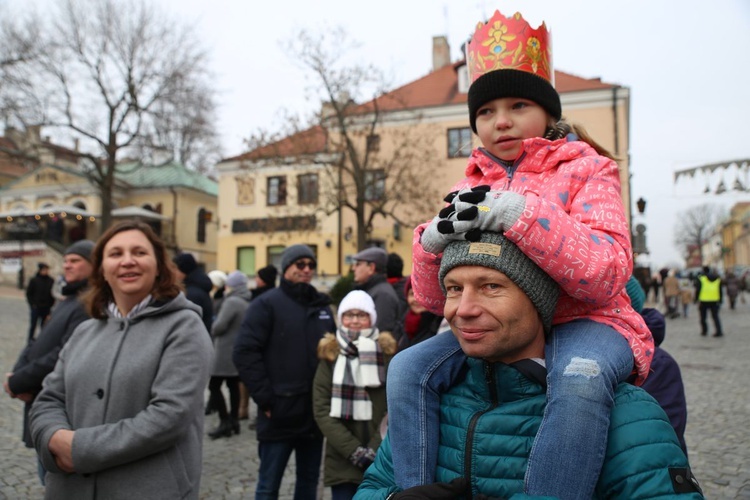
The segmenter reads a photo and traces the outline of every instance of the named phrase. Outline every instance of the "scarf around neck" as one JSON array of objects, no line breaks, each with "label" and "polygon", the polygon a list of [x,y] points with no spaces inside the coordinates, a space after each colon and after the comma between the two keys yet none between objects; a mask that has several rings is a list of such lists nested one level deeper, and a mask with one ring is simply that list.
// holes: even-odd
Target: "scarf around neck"
[{"label": "scarf around neck", "polygon": [[329,415],[334,418],[349,420],[366,421],[372,419],[372,404],[365,388],[372,388],[381,387],[385,380],[385,370],[382,349],[377,341],[379,334],[378,328],[364,329],[357,331],[340,326],[336,333],[336,339],[339,346],[339,353],[334,366],[332,381],[331,409]]}]

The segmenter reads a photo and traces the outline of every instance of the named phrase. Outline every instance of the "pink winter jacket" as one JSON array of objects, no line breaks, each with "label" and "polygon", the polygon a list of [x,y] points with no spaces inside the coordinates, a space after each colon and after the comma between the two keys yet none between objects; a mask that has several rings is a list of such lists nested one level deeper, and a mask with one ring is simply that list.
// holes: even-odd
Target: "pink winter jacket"
[{"label": "pink winter jacket", "polygon": [[[647,378],[653,352],[653,339],[641,316],[632,307],[624,287],[632,272],[632,257],[629,231],[620,194],[618,167],[614,161],[600,155],[587,143],[581,141],[567,142],[564,138],[553,142],[540,137],[524,140],[524,151],[516,162],[516,168],[511,180],[504,168],[480,149],[473,150],[466,171],[466,178],[454,186],[451,191],[479,185],[490,185],[492,189],[513,191],[526,196],[526,207],[518,221],[504,234],[561,286],[561,293],[552,324],[560,324],[584,318],[610,325],[626,338],[633,349],[638,386]],[[416,299],[435,314],[442,314],[445,300],[437,279],[441,257],[424,251],[419,240],[428,222],[417,227],[414,232],[412,281]]]}]

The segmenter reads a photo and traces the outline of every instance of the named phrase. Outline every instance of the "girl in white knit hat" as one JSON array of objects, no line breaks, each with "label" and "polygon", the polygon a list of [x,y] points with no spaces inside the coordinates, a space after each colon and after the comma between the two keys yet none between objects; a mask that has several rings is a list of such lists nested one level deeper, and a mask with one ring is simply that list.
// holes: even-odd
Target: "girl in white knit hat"
[{"label": "girl in white knit hat", "polygon": [[385,386],[387,366],[396,350],[396,343],[390,332],[381,332],[375,327],[377,316],[373,299],[363,290],[354,290],[345,296],[338,308],[339,325],[336,334],[327,333],[318,345],[319,364],[313,384],[313,403],[315,420],[326,439],[324,484],[331,487],[333,499],[353,498],[365,470],[374,460],[376,452],[381,442],[380,425],[386,415],[386,399]]}]

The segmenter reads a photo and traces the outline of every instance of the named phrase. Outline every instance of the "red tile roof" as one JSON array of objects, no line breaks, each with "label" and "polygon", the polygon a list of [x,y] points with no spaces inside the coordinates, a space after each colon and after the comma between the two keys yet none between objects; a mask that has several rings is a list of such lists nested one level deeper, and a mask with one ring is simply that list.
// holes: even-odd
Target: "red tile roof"
[{"label": "red tile roof", "polygon": [[[411,82],[388,93],[378,99],[378,106],[381,111],[404,109],[411,109],[467,103],[467,94],[458,91],[458,69],[465,64],[462,60],[432,72],[421,78]],[[557,91],[561,94],[573,92],[613,88],[617,85],[603,83],[600,78],[587,79],[559,71],[555,71],[555,84]],[[373,102],[368,102],[359,107],[358,111],[366,112],[372,110]]]},{"label": "red tile roof", "polygon": [[[464,65],[464,60],[445,66],[386,94],[374,100],[353,108],[351,112],[355,114],[371,112],[376,102],[379,111],[391,111],[434,107],[467,103],[467,94],[458,91],[458,68]],[[326,133],[319,125],[312,128],[285,138],[278,142],[222,161],[246,160],[279,156],[319,153],[324,151],[327,143]],[[555,87],[561,94],[574,92],[614,88],[618,85],[603,83],[600,78],[588,79],[555,70]]]},{"label": "red tile roof", "polygon": [[327,142],[327,132],[322,126],[318,125],[286,137],[278,141],[255,149],[237,156],[223,159],[222,162],[250,160],[255,160],[263,158],[274,158],[290,156],[297,156],[321,153],[326,150]]},{"label": "red tile roof", "polygon": [[19,149],[18,148],[14,142],[6,137],[0,136],[0,148],[4,148],[3,149],[16,151]]}]

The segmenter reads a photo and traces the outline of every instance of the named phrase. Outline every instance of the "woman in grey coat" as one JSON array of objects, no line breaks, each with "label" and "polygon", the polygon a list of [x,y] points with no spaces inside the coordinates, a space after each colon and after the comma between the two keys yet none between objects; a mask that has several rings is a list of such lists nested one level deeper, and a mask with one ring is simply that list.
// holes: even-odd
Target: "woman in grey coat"
[{"label": "woman in grey coat", "polygon": [[[238,372],[232,360],[234,341],[242,323],[247,308],[251,299],[251,293],[248,288],[248,278],[242,271],[236,270],[229,274],[225,282],[228,292],[224,297],[221,308],[212,326],[211,333],[214,340],[214,358],[209,385],[210,397],[209,405],[218,411],[220,422],[218,427],[209,433],[209,437],[216,439],[222,437],[231,437],[233,433],[239,434],[240,430],[238,418],[240,398],[239,389],[239,377]],[[226,402],[221,390],[222,383],[226,384],[230,398],[230,411],[227,412]]]},{"label": "woman in grey coat", "polygon": [[52,499],[198,499],[201,471],[203,423],[203,393],[208,379],[212,349],[198,307],[186,300],[177,283],[164,245],[147,225],[136,221],[126,221],[110,228],[100,239],[93,252],[94,274],[90,277],[91,289],[85,300],[91,319],[79,325],[61,352],[55,369],[47,378],[30,414],[32,439],[47,472],[45,497]]}]

